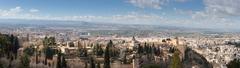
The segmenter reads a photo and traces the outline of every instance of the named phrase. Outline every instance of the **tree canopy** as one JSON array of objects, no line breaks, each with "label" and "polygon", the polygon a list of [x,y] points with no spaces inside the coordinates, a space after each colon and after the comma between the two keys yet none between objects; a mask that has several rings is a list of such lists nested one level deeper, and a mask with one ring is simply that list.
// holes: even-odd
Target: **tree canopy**
[{"label": "tree canopy", "polygon": [[[0,56],[6,56],[10,58],[16,57],[17,55],[18,50],[20,47],[18,39],[19,38],[13,35],[1,34],[0,35],[0,51],[1,55]],[[11,55],[12,54],[14,55]]]},{"label": "tree canopy", "polygon": [[110,40],[106,47],[104,57],[104,68],[110,68],[110,47],[113,46],[113,42]]},{"label": "tree canopy", "polygon": [[240,68],[240,60],[239,59],[235,59],[231,61],[227,64],[227,68]]}]

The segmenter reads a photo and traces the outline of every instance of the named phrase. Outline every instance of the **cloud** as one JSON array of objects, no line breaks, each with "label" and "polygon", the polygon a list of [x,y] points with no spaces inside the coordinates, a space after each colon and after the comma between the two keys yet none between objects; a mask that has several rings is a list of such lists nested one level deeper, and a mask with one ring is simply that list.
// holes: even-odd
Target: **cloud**
[{"label": "cloud", "polygon": [[[107,16],[90,16],[92,15],[84,16],[55,16],[45,15],[38,12],[39,10],[31,12],[30,9],[25,9],[28,11],[24,11],[22,7],[17,6],[17,7],[9,9],[3,10],[5,9],[0,9],[0,18],[3,19],[22,19],[41,20],[48,20],[67,21],[78,21],[97,22],[113,23],[132,24],[149,24],[154,25],[152,24],[163,25],[181,26],[188,27],[193,27],[216,28],[226,28],[222,26],[228,26],[231,28],[236,28],[231,26],[235,26],[240,25],[235,23],[239,22],[239,20],[228,18],[230,17],[226,17],[226,15],[218,15],[220,14],[216,11],[210,11],[207,9],[199,11],[187,11],[179,9],[174,9],[174,11],[178,12],[180,16],[181,17],[174,18],[170,18],[168,17],[164,14],[155,14],[143,13],[133,12],[125,14],[119,14]],[[185,15],[187,15],[191,17],[193,18],[181,18]]]},{"label": "cloud", "polygon": [[[191,10],[175,9],[174,10],[178,15],[189,16],[193,18],[189,19],[174,19],[162,18],[159,20],[155,20],[158,18],[145,19],[145,20],[149,20],[150,22],[154,22],[158,23],[161,22],[161,23],[163,22],[173,24],[173,25],[177,23],[182,24],[187,23],[189,23],[185,25],[196,25],[201,24],[203,25],[208,24],[207,26],[212,28],[217,27],[221,28],[222,27],[227,25],[225,24],[233,24],[238,25],[236,24],[240,21],[237,19],[240,19],[240,6],[238,5],[240,2],[240,0],[203,0],[203,4],[205,8],[202,10],[194,10],[196,11]],[[165,5],[166,5],[171,1],[169,0],[129,0],[129,3],[133,4],[135,6],[142,8],[149,8],[160,9]],[[194,0],[174,0],[170,2],[185,2],[192,1]],[[124,19],[136,20],[137,19],[133,18],[131,16]],[[141,15],[135,18],[137,18],[142,19]],[[201,27],[203,26],[199,26],[197,27]],[[120,18],[123,19],[125,18]],[[148,21],[143,21],[146,22]],[[160,15],[159,17],[161,17]],[[152,21],[153,19],[154,21]],[[205,25],[204,27],[206,27]],[[156,21],[159,21],[157,22]]]},{"label": "cloud", "polygon": [[129,0],[128,2],[134,5],[135,6],[142,8],[148,8],[161,9],[164,4],[168,2],[168,0]]},{"label": "cloud", "polygon": [[168,0],[128,0],[128,3],[132,4],[137,7],[142,8],[147,8],[160,9],[163,7],[161,6],[167,5],[170,1],[173,2],[187,2],[191,0],[172,0],[174,1]]},{"label": "cloud", "polygon": [[[204,6],[205,6],[205,10],[202,12],[209,14],[221,16],[240,16],[240,5],[239,7],[240,0],[203,0]],[[133,4],[135,6],[142,8],[149,8],[160,9],[165,5],[166,5],[170,2],[184,2],[193,1],[191,0],[172,0],[174,1],[168,0],[128,0],[128,3]]]},{"label": "cloud", "polygon": [[[240,3],[240,0],[203,0],[204,6],[205,6],[204,10],[194,11],[192,11],[190,15],[192,18],[190,19],[193,24],[197,23],[200,24],[204,25],[205,24],[204,28],[205,27],[214,28],[235,28],[239,29],[240,28],[236,27],[238,25],[239,27],[240,24],[238,23],[240,18],[239,15],[240,17],[240,6],[238,6],[238,3]],[[182,11],[177,11],[180,12]]]},{"label": "cloud", "polygon": [[40,20],[50,20],[67,21],[80,21],[97,22],[101,22],[116,23],[133,24],[151,24],[159,22],[161,19],[163,22],[163,17],[157,15],[151,14],[142,14],[134,12],[126,14],[119,15],[103,16],[71,16],[52,16],[42,14],[40,15],[37,14],[41,14],[37,12],[40,10],[36,9],[30,9],[27,11],[25,11],[20,7],[19,6],[17,7],[5,10],[1,9],[0,10],[0,18],[3,19],[23,19]]},{"label": "cloud", "polygon": [[0,8],[0,16],[14,16],[18,14],[24,10],[20,7],[18,5],[17,7],[9,9],[10,10],[1,10]]},{"label": "cloud", "polygon": [[239,7],[240,0],[204,0],[204,5],[207,7],[205,9],[207,13],[212,13],[220,15],[235,16],[240,16],[240,12],[239,14],[240,10],[240,5]]},{"label": "cloud", "polygon": [[3,19],[38,19],[42,17],[45,17],[43,16],[35,15],[32,13],[35,13],[39,11],[40,10],[34,9],[29,9],[29,11],[24,11],[24,9],[22,7],[18,6],[17,7],[8,9],[0,9],[0,18]]},{"label": "cloud", "polygon": [[30,9],[29,12],[33,13],[38,12],[40,11],[37,9]]},{"label": "cloud", "polygon": [[9,10],[11,11],[9,12],[20,12],[24,10],[20,8],[22,7],[18,6]]},{"label": "cloud", "polygon": [[176,0],[176,2],[187,2],[191,0],[189,0]]}]

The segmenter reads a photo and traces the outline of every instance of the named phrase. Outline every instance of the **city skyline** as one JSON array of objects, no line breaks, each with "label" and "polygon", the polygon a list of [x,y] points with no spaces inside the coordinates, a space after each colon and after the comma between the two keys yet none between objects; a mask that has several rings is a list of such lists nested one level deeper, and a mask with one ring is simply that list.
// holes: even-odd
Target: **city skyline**
[{"label": "city skyline", "polygon": [[0,1],[0,19],[7,19],[40,20],[46,20],[69,21],[83,21],[90,22],[105,23],[128,24],[138,24],[157,25],[176,26],[180,27],[201,28],[212,28],[229,30],[236,29],[240,29],[238,26],[240,25],[239,20],[240,17],[238,3],[240,3],[240,0],[228,0],[230,1],[222,0],[100,0],[102,1],[94,0],[81,0],[63,1],[55,0],[47,1],[49,0],[34,1],[20,0],[22,1],[16,0],[11,0],[9,1],[5,0]]}]

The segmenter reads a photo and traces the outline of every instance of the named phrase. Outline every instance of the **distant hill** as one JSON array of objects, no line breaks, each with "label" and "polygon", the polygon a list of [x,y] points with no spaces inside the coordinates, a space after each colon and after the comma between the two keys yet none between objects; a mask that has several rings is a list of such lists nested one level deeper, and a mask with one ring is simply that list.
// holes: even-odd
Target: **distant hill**
[{"label": "distant hill", "polygon": [[167,31],[184,32],[218,32],[220,31],[221,33],[221,30],[213,29],[195,28],[185,27],[172,26],[162,25],[155,25],[137,24],[127,24],[111,23],[99,22],[95,22],[77,21],[66,21],[48,20],[31,20],[13,19],[0,19],[0,24],[2,24],[1,27],[7,26],[11,26],[18,27],[18,26],[25,27],[42,27],[40,28],[49,27],[65,27],[81,29],[88,29],[105,30],[146,30],[163,31]]}]

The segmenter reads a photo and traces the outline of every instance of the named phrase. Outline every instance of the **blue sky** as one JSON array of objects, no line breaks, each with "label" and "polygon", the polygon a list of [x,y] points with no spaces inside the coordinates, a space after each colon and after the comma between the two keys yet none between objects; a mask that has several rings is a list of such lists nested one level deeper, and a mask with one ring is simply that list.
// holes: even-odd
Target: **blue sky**
[{"label": "blue sky", "polygon": [[133,24],[151,24],[177,26],[189,27],[202,28],[210,28],[233,29],[240,29],[236,26],[240,25],[239,21],[240,17],[240,7],[238,7],[238,3],[240,3],[240,0],[0,0],[0,18],[5,19],[20,19],[55,20],[68,20],[78,21],[101,22],[110,23]]},{"label": "blue sky", "polygon": [[18,6],[20,6],[27,9],[36,8],[40,10],[42,14],[48,14],[60,16],[73,15],[110,15],[119,13],[123,13],[137,10],[138,8],[133,7],[132,5],[127,3],[126,1],[122,0],[72,0],[68,1],[64,0],[5,0],[1,2],[0,3],[1,8],[6,8],[4,9],[12,8]]}]

